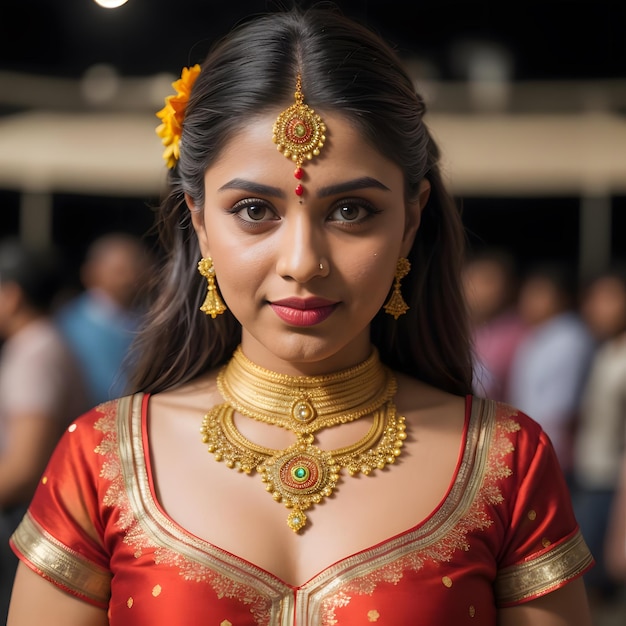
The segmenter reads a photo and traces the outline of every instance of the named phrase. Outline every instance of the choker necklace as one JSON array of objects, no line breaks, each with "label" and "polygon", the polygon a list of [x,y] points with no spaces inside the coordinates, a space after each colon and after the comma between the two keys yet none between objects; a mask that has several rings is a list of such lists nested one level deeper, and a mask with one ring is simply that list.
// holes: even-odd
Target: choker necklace
[{"label": "choker necklace", "polygon": [[[281,502],[291,511],[287,519],[288,526],[296,533],[308,522],[304,511],[332,494],[343,467],[353,476],[360,473],[367,475],[396,461],[406,437],[404,416],[397,416],[393,400],[397,387],[393,372],[380,362],[378,352],[374,349],[370,357],[360,364],[333,374],[313,377],[279,374],[260,367],[245,357],[239,345],[230,362],[218,373],[217,386],[226,402],[213,408],[204,416],[201,431],[203,441],[217,461],[223,461],[229,467],[248,474],[256,470],[275,501]],[[284,428],[296,434],[296,441],[286,449],[278,450],[258,445],[244,437],[236,428],[233,418],[235,411],[247,417]],[[314,445],[315,433],[321,429],[346,423],[368,415],[373,416],[372,427],[363,438],[351,445],[325,452]]]}]

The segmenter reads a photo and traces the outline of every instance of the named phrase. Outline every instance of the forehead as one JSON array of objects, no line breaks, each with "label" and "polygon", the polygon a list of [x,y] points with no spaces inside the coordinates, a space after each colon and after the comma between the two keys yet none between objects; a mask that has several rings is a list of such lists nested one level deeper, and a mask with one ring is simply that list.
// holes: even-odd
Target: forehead
[{"label": "forehead", "polygon": [[[302,181],[305,188],[362,176],[373,176],[390,188],[403,187],[403,171],[367,141],[356,126],[340,114],[320,114],[326,126],[326,140],[318,155],[309,160],[305,159],[302,167],[304,174]],[[279,151],[273,140],[273,125],[281,110],[277,109],[250,119],[243,128],[232,135],[216,161],[207,171],[207,176],[212,179],[235,175],[257,180],[294,187],[296,163]]]}]

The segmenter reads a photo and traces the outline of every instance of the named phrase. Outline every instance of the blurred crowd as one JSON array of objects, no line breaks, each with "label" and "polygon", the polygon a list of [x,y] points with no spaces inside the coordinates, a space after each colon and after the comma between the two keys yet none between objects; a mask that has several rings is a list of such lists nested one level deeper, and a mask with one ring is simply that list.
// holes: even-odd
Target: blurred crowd
[{"label": "blurred crowd", "polygon": [[596,566],[586,575],[591,601],[596,604],[623,602],[626,582],[626,265],[617,264],[581,281],[574,266],[552,261],[521,268],[505,250],[484,249],[468,257],[464,272],[466,295],[470,309],[476,364],[475,393],[513,405],[537,420],[550,437],[570,487],[576,514],[584,536],[596,560]]},{"label": "blurred crowd", "polygon": [[17,238],[7,238],[0,242],[0,625],[6,623],[9,598],[17,561],[8,545],[8,539],[23,516],[53,448],[62,432],[72,420],[92,406],[124,393],[126,370],[129,364],[130,345],[141,322],[147,301],[146,276],[152,270],[154,259],[143,239],[124,232],[110,232],[89,243],[77,273],[73,272],[62,252],[57,249],[31,248]]}]

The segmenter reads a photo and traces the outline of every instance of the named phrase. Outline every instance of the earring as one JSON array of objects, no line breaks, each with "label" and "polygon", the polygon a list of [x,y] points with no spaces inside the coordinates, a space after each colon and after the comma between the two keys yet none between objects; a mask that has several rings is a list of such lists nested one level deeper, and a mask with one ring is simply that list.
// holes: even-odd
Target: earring
[{"label": "earring", "polygon": [[198,264],[198,270],[201,275],[206,278],[208,283],[207,290],[207,294],[204,302],[200,308],[205,314],[209,315],[214,319],[218,315],[224,313],[227,309],[218,292],[215,283],[215,271],[211,257],[205,257],[200,260]]},{"label": "earring", "polygon": [[405,277],[409,272],[411,267],[410,263],[407,258],[402,257],[398,259],[395,275],[395,280],[393,288],[393,292],[384,307],[385,312],[391,315],[396,319],[407,312],[409,307],[402,297],[401,290],[401,279]]}]

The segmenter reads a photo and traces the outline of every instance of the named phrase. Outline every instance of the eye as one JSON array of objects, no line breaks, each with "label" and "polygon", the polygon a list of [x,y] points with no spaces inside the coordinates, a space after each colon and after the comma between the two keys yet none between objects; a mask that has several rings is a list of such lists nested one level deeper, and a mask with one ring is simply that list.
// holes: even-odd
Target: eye
[{"label": "eye", "polygon": [[356,222],[362,222],[380,212],[378,209],[360,199],[341,200],[333,209],[329,217],[330,221],[355,223]]},{"label": "eye", "polygon": [[261,222],[265,222],[279,219],[269,203],[261,199],[255,198],[249,198],[238,202],[230,209],[230,213],[234,214],[241,220],[248,223]]}]

